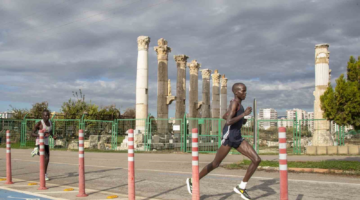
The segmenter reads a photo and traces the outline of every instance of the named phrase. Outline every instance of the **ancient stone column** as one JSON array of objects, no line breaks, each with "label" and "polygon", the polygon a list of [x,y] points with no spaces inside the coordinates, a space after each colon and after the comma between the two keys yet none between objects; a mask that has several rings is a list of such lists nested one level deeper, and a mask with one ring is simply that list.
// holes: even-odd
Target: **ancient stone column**
[{"label": "ancient stone column", "polygon": [[[323,119],[323,112],[321,108],[320,96],[324,94],[328,86],[329,80],[329,56],[330,52],[328,50],[329,44],[319,44],[315,46],[315,89],[314,94],[315,98],[314,105],[314,119]],[[325,120],[321,120],[319,121],[315,121],[314,127],[314,131],[312,143],[313,146],[333,146],[333,142],[329,128],[329,121]]]},{"label": "ancient stone column", "polygon": [[[221,95],[220,104],[220,118],[222,118],[222,116],[226,113],[227,109],[227,80],[229,79],[225,78],[225,75],[222,75],[221,80],[221,87],[220,91]],[[223,127],[225,125],[225,121],[222,121],[221,126]]]},{"label": "ancient stone column", "polygon": [[[160,119],[168,119],[168,105],[167,101],[168,91],[168,53],[172,52],[171,51],[171,48],[167,46],[167,41],[162,38],[158,40],[158,46],[154,47],[154,51],[155,50],[157,54],[158,64],[158,74],[157,72],[158,78],[157,101],[157,118]],[[168,129],[168,121],[166,120],[157,120],[157,133],[161,135],[167,134],[169,130]]]},{"label": "ancient stone column", "polygon": [[[202,71],[201,69],[202,75],[202,103],[203,101],[202,110],[202,114],[201,118],[210,118],[210,80],[211,70],[209,69],[203,69]],[[209,132],[211,129],[211,123],[209,120],[205,119],[203,124],[201,126],[201,134],[204,135],[208,135],[211,133]]]},{"label": "ancient stone column", "polygon": [[[221,76],[218,72],[218,70],[215,70],[213,75],[212,73],[212,77],[213,84],[212,93],[212,118],[218,119],[219,117],[220,119],[220,92],[219,94],[220,76]],[[212,123],[212,129],[211,134],[214,135],[218,135],[218,122],[219,124],[218,120],[213,120]]]},{"label": "ancient stone column", "polygon": [[[189,118],[196,118],[197,118],[198,112],[198,76],[200,65],[196,60],[191,61],[193,62],[187,64],[190,70],[190,76],[189,95]],[[191,129],[193,128],[197,128],[198,123],[197,120],[192,120],[190,119],[189,122],[189,131],[193,130]]]},{"label": "ancient stone column", "polygon": [[137,38],[138,46],[137,71],[136,88],[136,119],[145,119],[143,120],[136,120],[136,132],[139,132],[144,133],[145,129],[146,119],[148,115],[148,49],[150,41],[150,38],[147,36],[140,36]]},{"label": "ancient stone column", "polygon": [[[186,90],[186,65],[188,57],[189,56],[183,55],[175,55],[174,58],[176,63],[177,69],[177,74],[176,95],[176,107],[175,116],[176,120],[175,123],[176,127],[181,126],[181,120],[177,120],[179,119],[183,119],[184,117],[185,112]],[[176,134],[180,134],[180,130],[174,130],[175,135]]]}]

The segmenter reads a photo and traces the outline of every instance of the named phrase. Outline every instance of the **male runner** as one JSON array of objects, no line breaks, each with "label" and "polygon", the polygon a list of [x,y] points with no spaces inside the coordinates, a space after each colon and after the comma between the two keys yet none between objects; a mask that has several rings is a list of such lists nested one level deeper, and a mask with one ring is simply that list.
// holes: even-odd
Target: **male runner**
[{"label": "male runner", "polygon": [[46,181],[50,180],[47,175],[47,170],[49,162],[50,155],[49,144],[49,138],[50,134],[52,136],[54,140],[57,138],[52,135],[52,124],[50,120],[49,121],[50,116],[50,112],[48,110],[44,110],[43,113],[43,119],[39,122],[35,124],[34,130],[31,136],[36,137],[37,137],[36,142],[37,148],[35,148],[33,152],[30,154],[33,156],[37,154],[38,156],[39,154],[39,149],[40,149],[39,145],[40,145],[38,132],[39,130],[43,130],[45,131],[44,136],[44,140],[45,160],[45,179]]},{"label": "male runner", "polygon": [[[248,200],[252,198],[247,194],[246,185],[250,178],[256,170],[261,161],[260,157],[258,155],[251,145],[242,138],[241,133],[241,127],[247,121],[243,118],[250,114],[253,108],[249,107],[245,110],[241,104],[244,99],[245,101],[247,88],[243,83],[235,83],[232,88],[234,95],[234,99],[230,103],[229,110],[224,114],[223,118],[226,119],[226,123],[223,129],[223,134],[220,148],[219,148],[213,161],[203,168],[199,176],[199,180],[205,176],[220,165],[222,161],[227,155],[232,148],[234,148],[243,155],[249,158],[252,162],[249,166],[245,175],[241,183],[235,187],[234,186],[234,191],[239,194],[243,199]],[[192,193],[192,181],[190,177],[186,181],[188,190],[191,195]]]}]

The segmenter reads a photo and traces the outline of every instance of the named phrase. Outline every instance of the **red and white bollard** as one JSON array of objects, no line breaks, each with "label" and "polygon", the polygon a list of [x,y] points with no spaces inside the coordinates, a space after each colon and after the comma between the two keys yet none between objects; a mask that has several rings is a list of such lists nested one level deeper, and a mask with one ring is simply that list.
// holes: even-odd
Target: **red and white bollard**
[{"label": "red and white bollard", "polygon": [[45,156],[44,139],[44,130],[39,130],[39,142],[40,150],[39,148],[40,156],[40,185],[38,189],[39,190],[46,190],[45,173]]},{"label": "red and white bollard", "polygon": [[280,200],[288,200],[288,182],[287,163],[287,157],[286,144],[287,146],[286,139],[286,128],[284,127],[279,127],[278,132],[279,130],[279,161],[280,181]]},{"label": "red and white bollard", "polygon": [[12,180],[12,176],[11,161],[11,145],[10,136],[10,132],[8,129],[6,132],[6,170],[7,176],[6,180],[7,180],[5,184],[13,184]]},{"label": "red and white bollard", "polygon": [[192,200],[199,200],[200,198],[200,193],[199,174],[199,162],[198,143],[198,130],[197,128],[193,128],[192,131]]},{"label": "red and white bollard", "polygon": [[80,129],[79,132],[79,192],[77,196],[78,197],[85,197],[89,196],[85,193],[85,177],[84,154],[84,134],[82,129]]},{"label": "red and white bollard", "polygon": [[129,129],[128,134],[128,199],[131,200],[135,200],[135,180],[134,161],[134,131],[133,129]]}]

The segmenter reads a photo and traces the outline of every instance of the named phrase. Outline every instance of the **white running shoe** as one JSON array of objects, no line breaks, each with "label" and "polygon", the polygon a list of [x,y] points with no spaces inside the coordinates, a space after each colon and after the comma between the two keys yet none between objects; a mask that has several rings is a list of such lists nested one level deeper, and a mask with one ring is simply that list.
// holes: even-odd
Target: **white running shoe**
[{"label": "white running shoe", "polygon": [[38,148],[36,146],[32,152],[31,153],[32,158],[33,157],[38,154]]},{"label": "white running shoe", "polygon": [[50,180],[47,175],[46,173],[45,175],[45,180],[48,181]]}]

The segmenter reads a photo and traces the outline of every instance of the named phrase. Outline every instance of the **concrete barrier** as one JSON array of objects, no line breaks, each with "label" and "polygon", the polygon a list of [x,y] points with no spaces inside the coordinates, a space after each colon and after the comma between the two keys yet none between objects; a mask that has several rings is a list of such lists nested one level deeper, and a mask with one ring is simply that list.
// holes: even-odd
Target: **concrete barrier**
[{"label": "concrete barrier", "polygon": [[359,146],[356,146],[352,145],[347,147],[349,147],[348,151],[349,149],[349,154],[354,155],[358,155],[359,153]]},{"label": "concrete barrier", "polygon": [[318,146],[317,149],[317,155],[326,155],[327,153],[327,146]]},{"label": "concrete barrier", "polygon": [[316,155],[317,153],[317,147],[315,146],[308,146],[306,149],[306,154],[311,155]]},{"label": "concrete barrier", "polygon": [[348,151],[348,146],[338,146],[338,154],[348,155],[346,154],[350,153]]},{"label": "concrete barrier", "polygon": [[334,155],[338,154],[338,146],[329,146],[328,145],[327,150],[328,155]]}]

